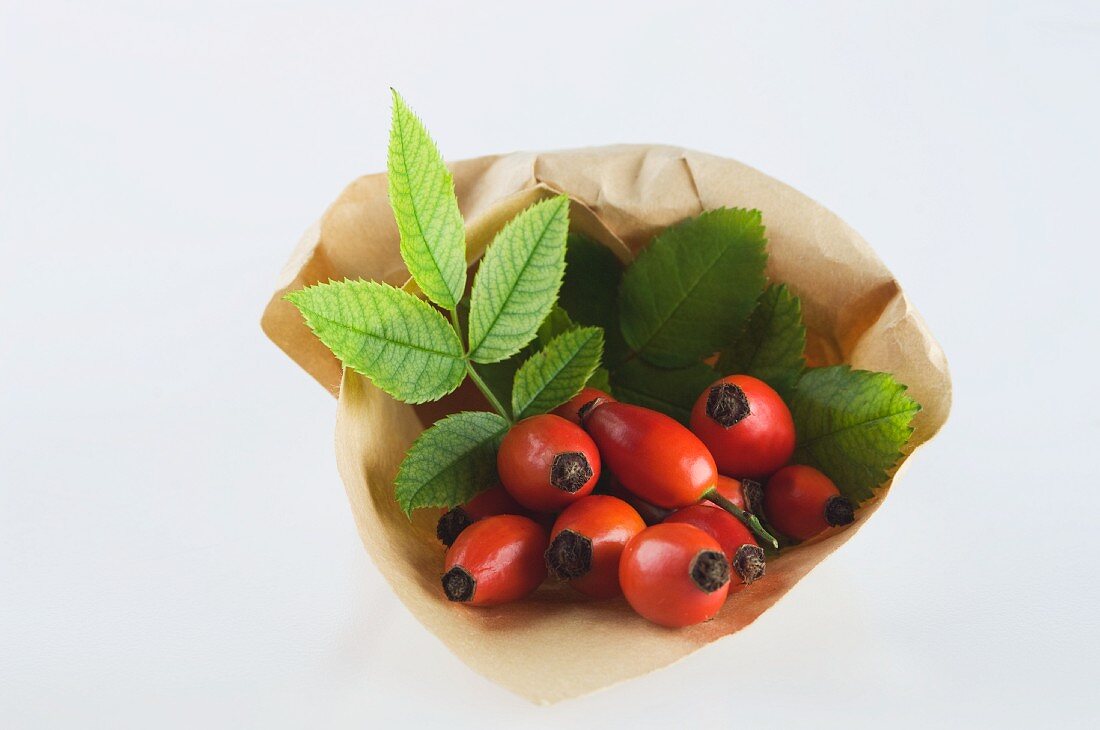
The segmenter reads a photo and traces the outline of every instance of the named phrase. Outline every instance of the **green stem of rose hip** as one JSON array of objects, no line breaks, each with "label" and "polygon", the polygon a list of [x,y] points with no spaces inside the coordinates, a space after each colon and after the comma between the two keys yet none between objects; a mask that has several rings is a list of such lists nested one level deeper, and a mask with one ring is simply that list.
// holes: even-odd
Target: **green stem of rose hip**
[{"label": "green stem of rose hip", "polygon": [[466,365],[468,373],[471,379],[496,411],[511,424],[512,418],[508,412],[496,397],[488,386],[474,368],[472,363],[467,360]]},{"label": "green stem of rose hip", "polygon": [[714,503],[732,514],[744,524],[755,534],[774,548],[778,548],[778,542],[775,537],[770,534],[756,516],[746,512],[712,488],[704,494],[703,498]]}]

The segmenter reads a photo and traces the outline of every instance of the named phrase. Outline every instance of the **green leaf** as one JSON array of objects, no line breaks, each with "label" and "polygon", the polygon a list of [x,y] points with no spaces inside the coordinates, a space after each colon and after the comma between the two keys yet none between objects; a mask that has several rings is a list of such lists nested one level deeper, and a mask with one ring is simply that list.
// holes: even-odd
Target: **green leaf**
[{"label": "green leaf", "polygon": [[735,342],[723,352],[718,363],[718,370],[723,374],[748,374],[766,382],[781,394],[786,395],[796,384],[805,367],[804,353],[806,334],[801,315],[801,305],[799,299],[793,296],[785,285],[769,285],[761,295],[745,329]]},{"label": "green leaf", "polygon": [[665,367],[686,366],[716,352],[730,341],[743,326],[765,284],[766,241],[759,211],[723,208],[706,212],[696,218],[685,221],[662,232],[625,272],[619,299],[623,335],[628,345],[650,363]]},{"label": "green leaf", "polygon": [[859,503],[873,496],[872,489],[886,480],[888,471],[901,456],[901,450],[912,433],[911,420],[921,407],[906,394],[906,386],[897,383],[891,375],[852,369],[845,365],[810,369],[801,378],[789,402],[797,433],[797,445],[793,461],[818,467],[833,480],[844,495]]},{"label": "green leaf", "polygon": [[569,199],[565,196],[558,196],[533,205],[510,221],[497,235],[484,256],[473,283],[468,337],[471,360],[481,363],[498,362],[516,353],[533,338],[555,302],[562,279],[568,222]]},{"label": "green leaf", "polygon": [[696,363],[684,368],[669,369],[656,366],[634,358],[611,372],[611,382],[615,397],[621,401],[650,408],[668,415],[684,424],[688,423],[692,407],[700,395],[721,376],[706,363]]},{"label": "green leaf", "polygon": [[618,364],[625,356],[628,349],[623,339],[619,322],[618,299],[619,286],[623,275],[623,265],[609,248],[582,234],[569,233],[566,254],[566,269],[559,297],[559,304],[578,324],[602,327],[605,334],[605,362]]},{"label": "green leaf", "polygon": [[413,278],[429,299],[448,310],[453,310],[464,292],[466,279],[465,238],[464,225],[455,194],[452,176],[425,127],[393,89],[393,109],[387,165],[390,201],[400,234],[400,253]]},{"label": "green leaf", "polygon": [[576,324],[572,320],[567,312],[558,305],[555,305],[539,327],[533,344],[537,343],[539,347],[544,347],[557,336],[576,328]]},{"label": "green leaf", "polygon": [[585,385],[599,364],[603,347],[603,334],[601,329],[593,327],[571,329],[549,341],[545,347],[527,360],[516,373],[512,393],[512,412],[517,420],[533,415],[547,412],[575,396]]},{"label": "green leaf", "polygon": [[607,368],[601,366],[596,368],[586,384],[587,386],[601,390],[610,395],[614,395],[612,389],[610,382],[610,374]]},{"label": "green leaf", "polygon": [[430,304],[414,295],[382,283],[363,281],[343,281],[317,285],[286,294],[286,298],[300,310],[310,328],[344,365],[370,378],[373,383],[395,398],[410,403],[420,403],[440,398],[458,387],[464,379],[465,369],[461,342],[451,325]]},{"label": "green leaf", "polygon": [[496,453],[502,438],[508,427],[507,421],[496,413],[482,412],[460,412],[446,417],[424,431],[411,446],[400,467],[395,481],[397,501],[407,515],[414,509],[428,507],[454,507],[462,504],[497,481]]}]

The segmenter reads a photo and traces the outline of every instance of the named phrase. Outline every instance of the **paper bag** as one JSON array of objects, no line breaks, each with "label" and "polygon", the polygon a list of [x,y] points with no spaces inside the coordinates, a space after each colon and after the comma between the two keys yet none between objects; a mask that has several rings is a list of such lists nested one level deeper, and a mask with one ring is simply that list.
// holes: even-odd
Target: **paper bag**
[{"label": "paper bag", "polygon": [[[888,487],[859,509],[854,524],[787,551],[768,562],[766,576],[750,586],[736,588],[715,620],[675,631],[654,625],[635,615],[623,600],[593,601],[550,581],[528,600],[485,610],[447,602],[440,587],[443,549],[433,534],[439,510],[421,510],[410,523],[394,501],[393,478],[406,450],[423,427],[447,412],[488,406],[467,386],[440,402],[414,408],[396,401],[353,372],[342,375],[340,364],[311,333],[294,307],[281,299],[285,292],[330,279],[365,278],[401,285],[409,278],[399,253],[397,228],[389,207],[385,174],[374,174],[353,181],[305,235],[283,271],[261,321],[266,334],[339,399],[336,433],[337,462],[363,543],[398,596],[420,620],[468,665],[492,680],[538,703],[577,696],[662,667],[751,623],[823,559],[855,534],[887,496]],[[571,197],[570,227],[596,238],[626,262],[665,227],[721,205],[761,209],[768,236],[768,278],[785,283],[801,298],[808,335],[807,355],[811,365],[847,363],[857,368],[891,372],[922,405],[905,458],[942,428],[950,409],[951,385],[944,354],[898,284],[864,240],[835,215],[792,188],[738,162],[688,150],[662,146],[626,145],[546,153],[519,153],[461,161],[451,166],[469,243],[468,260],[474,262],[505,221],[537,200],[561,192]]]}]

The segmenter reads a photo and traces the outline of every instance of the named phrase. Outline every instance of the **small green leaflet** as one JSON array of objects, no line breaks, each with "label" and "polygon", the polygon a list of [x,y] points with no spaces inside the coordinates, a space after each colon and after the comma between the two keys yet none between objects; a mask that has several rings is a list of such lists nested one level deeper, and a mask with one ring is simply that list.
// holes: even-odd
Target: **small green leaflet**
[{"label": "small green leaflet", "polygon": [[411,514],[412,510],[425,507],[454,507],[462,504],[497,481],[496,454],[501,439],[508,428],[508,422],[498,414],[486,412],[460,412],[446,417],[423,432],[411,446],[400,467],[395,481],[397,501],[406,514]]},{"label": "small green leaflet", "polygon": [[585,386],[601,359],[603,346],[603,334],[601,329],[594,327],[584,327],[570,330],[555,337],[546,344],[544,348],[529,358],[516,372],[512,393],[512,412],[517,420],[549,411],[573,397]]},{"label": "small green leaflet", "polygon": [[669,369],[659,367],[634,358],[611,372],[611,382],[615,397],[622,401],[653,409],[672,417],[686,425],[689,420],[691,410],[698,397],[721,376],[707,364],[698,362],[683,368]]},{"label": "small green leaflet", "polygon": [[806,331],[802,321],[800,300],[790,294],[786,285],[771,284],[762,293],[745,329],[735,342],[723,352],[718,364],[718,370],[724,375],[747,374],[765,381],[783,396],[787,395],[797,382],[805,367],[804,355]]},{"label": "small green leaflet", "polygon": [[452,176],[424,126],[394,89],[393,93],[393,109],[387,165],[390,202],[400,234],[400,253],[413,278],[430,300],[449,310],[453,310],[464,292],[466,279],[465,239],[464,224],[455,194]]},{"label": "small green leaflet", "polygon": [[535,341],[539,347],[544,347],[557,336],[577,327],[567,312],[558,305],[554,305],[547,317],[538,328]]},{"label": "small green leaflet", "polygon": [[471,360],[481,363],[493,363],[514,355],[534,337],[539,327],[554,305],[563,276],[565,247],[568,228],[569,198],[558,196],[535,204],[512,219],[497,235],[484,256],[473,283],[468,337]]},{"label": "small green leaflet", "polygon": [[578,324],[602,327],[605,334],[605,362],[613,364],[620,362],[625,356],[628,350],[622,336],[618,310],[618,294],[624,266],[609,248],[581,234],[569,233],[566,254],[566,270],[559,296],[559,304]]},{"label": "small green leaflet", "polygon": [[465,365],[461,342],[451,325],[428,303],[411,294],[382,283],[363,281],[343,281],[317,285],[287,294],[285,298],[297,307],[314,333],[344,365],[370,378],[373,383],[395,398],[414,404],[438,399],[457,388],[465,377]]},{"label": "small green leaflet", "polygon": [[872,489],[886,480],[888,471],[901,456],[901,450],[912,433],[911,422],[920,407],[889,374],[855,370],[846,365],[810,369],[802,376],[789,401],[797,432],[797,445],[793,461],[818,467],[835,482],[843,495],[859,503],[873,496]]},{"label": "small green leaflet", "polygon": [[648,362],[664,367],[680,367],[692,364],[718,351],[742,328],[765,284],[766,240],[759,210],[719,208],[664,230],[625,272],[620,290],[619,305],[623,334],[628,345]]},{"label": "small green leaflet", "polygon": [[607,368],[601,366],[596,368],[586,384],[589,387],[604,391],[610,395],[614,395],[610,382],[610,374]]}]

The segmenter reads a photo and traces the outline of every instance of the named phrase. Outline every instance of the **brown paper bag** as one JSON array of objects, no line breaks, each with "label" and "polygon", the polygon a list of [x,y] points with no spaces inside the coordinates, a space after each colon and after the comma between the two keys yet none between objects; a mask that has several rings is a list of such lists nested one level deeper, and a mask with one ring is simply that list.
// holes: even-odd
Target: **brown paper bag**
[{"label": "brown paper bag", "polygon": [[[546,703],[577,696],[662,667],[751,623],[830,553],[846,542],[880,505],[888,490],[861,507],[852,526],[802,545],[768,562],[766,577],[733,593],[715,620],[680,630],[663,629],[636,616],[623,600],[591,602],[566,587],[548,583],[528,600],[486,610],[448,603],[439,587],[443,550],[434,535],[435,509],[418,512],[410,524],[393,499],[393,478],[406,449],[426,423],[461,408],[488,408],[466,386],[439,403],[413,407],[397,402],[352,371],[342,376],[340,364],[306,327],[296,309],[280,299],[285,293],[323,280],[363,277],[400,285],[409,278],[398,251],[398,233],[388,202],[385,175],[376,173],[353,181],[303,238],[282,273],[261,321],[266,334],[339,399],[336,438],[338,464],[363,543],[397,594],[422,623],[477,672],[531,700]],[[807,354],[813,366],[847,362],[854,367],[893,373],[922,405],[906,456],[940,430],[950,410],[951,386],[944,354],[896,282],[863,239],[836,216],[792,188],[738,162],[678,148],[630,145],[546,153],[520,153],[462,161],[452,165],[460,208],[466,220],[470,262],[474,261],[504,222],[536,200],[562,191],[571,197],[571,226],[605,243],[625,261],[668,225],[719,206],[760,208],[767,229],[770,279],[787,283],[801,300],[809,333]]]}]

